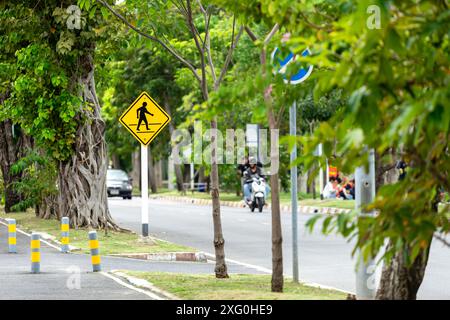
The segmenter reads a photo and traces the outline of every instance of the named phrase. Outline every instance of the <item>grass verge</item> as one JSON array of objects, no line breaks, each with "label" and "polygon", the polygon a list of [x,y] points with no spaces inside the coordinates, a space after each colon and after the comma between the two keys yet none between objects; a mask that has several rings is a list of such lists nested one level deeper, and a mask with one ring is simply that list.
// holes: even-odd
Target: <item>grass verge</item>
[{"label": "grass verge", "polygon": [[250,275],[236,274],[230,275],[230,279],[216,279],[214,275],[202,275],[171,273],[125,271],[126,274],[139,278],[145,279],[157,287],[175,295],[182,299],[191,300],[295,300],[343,300],[348,296],[344,293],[332,290],[316,288],[300,284],[294,283],[286,278],[283,293],[275,293],[271,292],[271,275]]},{"label": "grass verge", "polygon": [[324,200],[310,199],[305,199],[307,200],[303,200],[299,201],[299,206],[306,206],[325,207],[329,207],[343,209],[354,209],[355,207],[355,201],[353,200],[342,200],[328,199]]},{"label": "grass verge", "polygon": [[[198,251],[192,248],[164,241],[158,240],[151,244],[145,242],[140,239],[139,235],[133,233],[110,231],[106,232],[102,230],[97,232],[100,244],[100,251],[102,255],[124,253],[148,253],[171,252],[194,252]],[[17,226],[23,230],[29,232],[44,232],[53,236],[57,239],[60,240],[60,223],[56,220],[46,220],[38,218],[31,212],[23,212],[6,214],[0,208],[0,218],[12,218],[16,219]],[[70,230],[70,245],[80,248],[83,253],[89,253],[89,246],[88,233],[92,229],[82,228]]]}]

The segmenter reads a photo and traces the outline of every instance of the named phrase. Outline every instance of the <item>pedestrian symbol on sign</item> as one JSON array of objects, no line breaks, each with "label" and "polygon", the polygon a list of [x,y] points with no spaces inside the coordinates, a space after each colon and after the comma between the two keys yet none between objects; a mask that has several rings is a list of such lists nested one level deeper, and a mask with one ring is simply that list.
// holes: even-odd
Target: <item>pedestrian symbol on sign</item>
[{"label": "pedestrian symbol on sign", "polygon": [[146,146],[154,139],[169,122],[171,119],[169,115],[144,91],[131,105],[123,114],[120,119],[120,121],[135,138],[142,144]]},{"label": "pedestrian symbol on sign", "polygon": [[152,116],[155,116],[147,110],[146,105],[147,107],[147,102],[143,102],[143,105],[137,111],[137,117],[139,120],[138,119],[137,131],[140,131],[140,127],[143,121],[144,123],[147,131],[149,131],[147,117],[146,119],[146,114],[148,114]]}]

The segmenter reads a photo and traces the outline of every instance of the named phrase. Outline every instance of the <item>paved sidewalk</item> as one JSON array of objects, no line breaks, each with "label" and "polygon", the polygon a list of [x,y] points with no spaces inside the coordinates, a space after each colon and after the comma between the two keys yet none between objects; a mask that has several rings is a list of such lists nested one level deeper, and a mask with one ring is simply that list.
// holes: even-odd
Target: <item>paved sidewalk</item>
[{"label": "paved sidewalk", "polygon": [[[104,300],[127,299],[150,299],[152,297],[124,286],[100,273],[93,273],[91,268],[89,255],[81,254],[64,254],[53,248],[41,242],[41,274],[30,274],[31,263],[30,258],[30,238],[17,231],[17,254],[9,254],[7,244],[7,228],[0,224],[0,299],[73,299]],[[199,273],[214,273],[214,263],[168,262],[152,262],[123,258],[102,256],[102,270],[106,272],[119,269],[124,270],[172,272]],[[258,273],[256,270],[236,265],[229,265],[230,273]],[[67,284],[69,280],[74,280],[79,274],[80,280],[80,289],[70,289]]]}]

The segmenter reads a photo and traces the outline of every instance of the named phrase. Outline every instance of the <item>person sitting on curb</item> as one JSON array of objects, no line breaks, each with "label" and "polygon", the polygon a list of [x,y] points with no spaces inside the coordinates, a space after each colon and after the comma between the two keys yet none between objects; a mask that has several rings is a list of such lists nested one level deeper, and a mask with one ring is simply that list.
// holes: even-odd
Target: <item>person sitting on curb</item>
[{"label": "person sitting on curb", "polygon": [[353,200],[354,198],[354,179],[350,180],[349,181],[348,177],[343,177],[342,187],[339,188],[339,198],[345,200]]},{"label": "person sitting on curb", "polygon": [[333,176],[329,178],[329,182],[326,185],[322,193],[324,199],[335,199],[337,196],[338,189],[337,191],[338,186],[338,182],[336,177]]}]

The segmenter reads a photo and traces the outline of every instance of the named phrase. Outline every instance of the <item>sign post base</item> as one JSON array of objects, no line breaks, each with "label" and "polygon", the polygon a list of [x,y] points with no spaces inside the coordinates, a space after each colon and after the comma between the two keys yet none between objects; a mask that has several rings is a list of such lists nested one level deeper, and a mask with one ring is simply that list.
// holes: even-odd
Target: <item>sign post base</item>
[{"label": "sign post base", "polygon": [[142,236],[144,237],[148,237],[149,235],[148,223],[144,224],[142,224]]}]

